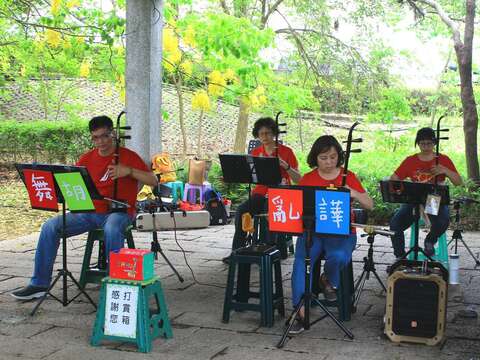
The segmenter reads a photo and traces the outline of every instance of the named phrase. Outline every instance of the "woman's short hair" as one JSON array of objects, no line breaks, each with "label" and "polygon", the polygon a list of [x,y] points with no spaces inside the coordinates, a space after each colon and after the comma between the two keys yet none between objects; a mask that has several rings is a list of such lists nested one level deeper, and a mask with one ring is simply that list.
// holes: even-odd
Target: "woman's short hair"
[{"label": "woman's short hair", "polygon": [[337,167],[343,165],[344,161],[344,152],[340,144],[334,136],[330,135],[323,135],[318,138],[314,143],[308,155],[307,160],[308,165],[312,168],[317,167],[317,158],[319,154],[329,151],[332,148],[334,148],[338,155]]},{"label": "woman's short hair", "polygon": [[257,120],[254,124],[253,131],[252,129],[252,134],[254,138],[258,138],[258,136],[259,130],[263,127],[265,127],[269,128],[272,132],[275,137],[278,133],[278,127],[274,119],[270,117],[262,117]]},{"label": "woman's short hair", "polygon": [[425,127],[418,130],[415,140],[415,145],[418,145],[419,142],[425,140],[431,140],[435,145],[437,142],[437,140],[435,132],[432,128],[428,127]]}]

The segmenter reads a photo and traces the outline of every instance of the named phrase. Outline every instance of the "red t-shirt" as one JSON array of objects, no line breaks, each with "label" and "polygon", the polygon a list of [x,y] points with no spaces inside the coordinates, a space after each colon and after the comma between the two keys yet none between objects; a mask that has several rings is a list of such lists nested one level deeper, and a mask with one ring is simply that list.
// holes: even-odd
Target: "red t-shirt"
[{"label": "red t-shirt", "polygon": [[[114,154],[107,156],[101,156],[96,148],[81,156],[77,163],[78,166],[85,166],[90,174],[100,194],[106,197],[113,198],[114,188],[114,182],[112,178],[108,176],[107,169],[109,165],[114,164]],[[130,176],[118,178],[117,198],[125,201],[129,203],[128,214],[135,215],[135,206],[138,189],[138,181]],[[137,153],[131,150],[121,147],[119,151],[119,163],[142,171],[149,171],[147,166]],[[109,202],[105,200],[94,200],[95,209],[97,213],[104,213],[108,212],[109,206]]]},{"label": "red t-shirt", "polygon": [[[288,147],[284,145],[278,143],[278,156],[283,160],[289,164],[292,169],[298,170],[298,162],[292,150]],[[263,145],[255,148],[251,151],[251,156],[275,157],[275,153],[271,154],[267,154]],[[290,176],[286,170],[280,167],[281,171],[281,185],[291,185],[291,180]],[[253,189],[252,194],[256,194],[264,196],[267,195],[268,187],[264,185],[258,185]]]},{"label": "red t-shirt", "polygon": [[[415,154],[406,158],[394,172],[401,180],[408,178],[414,182],[429,183],[433,183],[435,176],[431,172],[431,168],[435,166],[436,162],[435,158],[429,161],[423,161]],[[453,163],[448,156],[439,153],[439,164],[444,166],[450,170],[458,173]],[[438,176],[438,182],[442,182],[445,181],[446,175],[442,174]]]},{"label": "red t-shirt", "polygon": [[[342,183],[342,175],[344,170],[342,166],[340,173],[335,179],[329,180],[325,179],[321,177],[316,168],[303,176],[299,181],[299,185],[306,186],[320,186],[327,187],[329,186],[340,187]],[[354,173],[348,170],[346,180],[346,185],[352,189],[361,193],[365,193],[365,190],[360,182]],[[353,209],[351,209],[351,221],[354,222],[354,218]],[[353,227],[351,227],[351,233],[355,234],[357,230]]]},{"label": "red t-shirt", "polygon": [[[299,181],[299,185],[306,186],[322,186],[326,187],[331,186],[340,187],[342,183],[342,175],[344,170],[342,166],[340,173],[336,178],[331,180],[327,180],[321,177],[316,168],[303,176]],[[349,171],[347,172],[346,185],[352,189],[361,193],[365,193],[365,190],[356,176],[353,172]]]}]

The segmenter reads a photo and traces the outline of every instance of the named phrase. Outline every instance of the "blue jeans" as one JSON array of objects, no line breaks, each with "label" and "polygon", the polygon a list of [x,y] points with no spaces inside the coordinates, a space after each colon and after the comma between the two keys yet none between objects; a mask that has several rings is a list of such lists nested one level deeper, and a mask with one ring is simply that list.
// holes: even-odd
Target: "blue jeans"
[{"label": "blue jeans", "polygon": [[[325,258],[324,271],[330,283],[334,287],[338,287],[340,282],[340,270],[351,261],[353,251],[356,245],[356,234],[351,234],[347,237],[328,237],[330,236],[321,237],[314,235],[311,250],[310,248],[311,269],[322,253]],[[294,306],[297,306],[301,298],[305,291],[305,240],[303,236],[299,236],[296,243],[295,258],[293,266],[292,281],[292,301]],[[312,276],[310,279],[312,287]]]},{"label": "blue jeans", "polygon": [[[396,233],[391,238],[395,257],[402,257],[405,253],[405,240],[404,231],[410,227],[414,221],[413,209],[415,208],[415,205],[406,204],[402,204],[390,221],[390,230]],[[447,230],[449,223],[449,209],[447,205],[440,205],[438,216],[428,215],[431,225],[430,231],[425,241],[429,241],[435,244],[440,236]]]},{"label": "blue jeans", "polygon": [[[103,228],[104,232],[104,240],[107,257],[110,252],[122,248],[124,244],[124,231],[127,226],[131,224],[131,219],[129,215],[125,213],[113,213],[109,214],[89,213],[66,213],[66,233],[67,237],[75,236],[94,229]],[[31,279],[31,284],[37,286],[49,286],[52,278],[52,273],[55,260],[62,235],[63,223],[63,216],[59,215],[48,220],[42,225],[36,251],[33,277]]]}]

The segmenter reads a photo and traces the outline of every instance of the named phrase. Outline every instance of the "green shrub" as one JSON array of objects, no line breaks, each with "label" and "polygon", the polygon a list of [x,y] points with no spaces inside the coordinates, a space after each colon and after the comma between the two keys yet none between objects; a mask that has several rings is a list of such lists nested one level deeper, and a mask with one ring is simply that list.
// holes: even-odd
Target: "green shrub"
[{"label": "green shrub", "polygon": [[0,121],[0,144],[1,161],[10,164],[19,161],[24,161],[71,163],[76,161],[81,154],[91,147],[88,129],[88,122],[79,120],[64,122],[39,121],[25,122],[11,121]]}]

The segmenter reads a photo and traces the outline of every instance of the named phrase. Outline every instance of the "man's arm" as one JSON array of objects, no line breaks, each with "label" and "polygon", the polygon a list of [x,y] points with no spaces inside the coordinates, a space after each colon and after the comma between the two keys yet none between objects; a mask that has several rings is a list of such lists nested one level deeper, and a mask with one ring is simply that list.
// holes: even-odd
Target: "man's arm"
[{"label": "man's arm", "polygon": [[152,186],[156,186],[158,184],[158,180],[152,171],[144,171],[128,166],[122,164],[114,165],[113,164],[108,166],[110,176],[115,180],[115,179],[127,176],[131,176],[143,184]]}]

